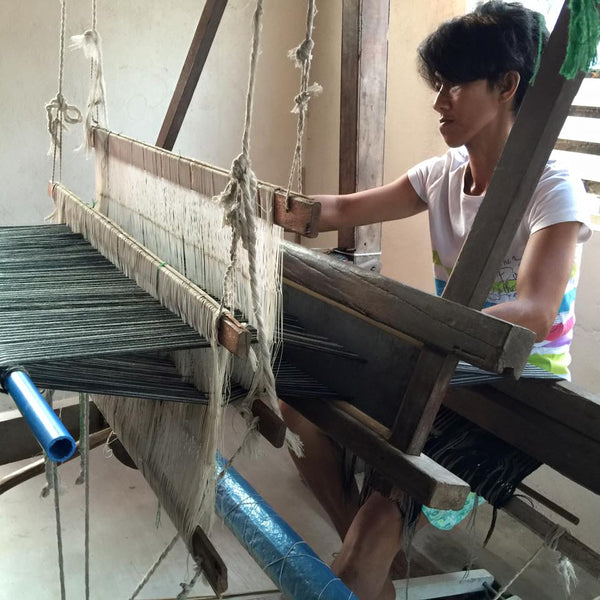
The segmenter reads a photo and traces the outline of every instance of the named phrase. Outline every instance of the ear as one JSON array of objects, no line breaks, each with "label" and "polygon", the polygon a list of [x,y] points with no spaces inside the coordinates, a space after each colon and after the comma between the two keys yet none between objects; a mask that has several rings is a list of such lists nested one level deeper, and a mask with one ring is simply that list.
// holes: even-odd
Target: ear
[{"label": "ear", "polygon": [[520,82],[520,75],[517,71],[509,71],[502,76],[498,82],[497,86],[500,94],[500,98],[501,102],[506,103],[512,101],[515,95]]}]

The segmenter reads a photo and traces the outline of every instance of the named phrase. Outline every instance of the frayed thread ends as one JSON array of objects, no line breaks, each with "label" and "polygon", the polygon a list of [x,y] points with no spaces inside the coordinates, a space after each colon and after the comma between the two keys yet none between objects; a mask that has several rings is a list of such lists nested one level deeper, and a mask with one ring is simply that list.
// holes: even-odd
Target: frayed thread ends
[{"label": "frayed thread ends", "polygon": [[70,49],[83,49],[85,57],[91,61],[91,78],[90,91],[88,97],[84,128],[84,141],[78,150],[85,148],[87,156],[94,146],[93,139],[93,126],[108,128],[105,80],[104,82],[102,59],[102,47],[101,38],[98,32],[94,30],[88,30],[80,35],[72,36]]}]

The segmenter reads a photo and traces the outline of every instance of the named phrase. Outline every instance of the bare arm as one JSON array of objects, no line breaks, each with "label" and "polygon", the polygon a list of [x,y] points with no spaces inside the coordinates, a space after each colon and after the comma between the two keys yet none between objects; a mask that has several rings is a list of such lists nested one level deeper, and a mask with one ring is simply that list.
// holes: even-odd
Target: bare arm
[{"label": "bare arm", "polygon": [[550,226],[534,233],[529,239],[520,266],[517,281],[517,299],[511,302],[507,302],[485,309],[484,312],[507,321],[523,326],[535,332],[537,341],[543,341],[548,334],[558,312],[571,271],[580,223],[576,222],[565,222]]},{"label": "bare arm", "polygon": [[368,190],[346,195],[315,195],[313,199],[321,203],[322,207],[319,227],[320,231],[328,231],[403,218],[416,214],[426,209],[426,205],[419,197],[412,186],[406,174],[398,179],[386,185]]}]

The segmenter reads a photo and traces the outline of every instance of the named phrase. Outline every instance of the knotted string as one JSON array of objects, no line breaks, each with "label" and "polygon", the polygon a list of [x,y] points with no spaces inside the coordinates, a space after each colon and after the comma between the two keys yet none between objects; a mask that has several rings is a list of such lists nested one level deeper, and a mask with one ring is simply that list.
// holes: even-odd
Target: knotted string
[{"label": "knotted string", "polygon": [[302,174],[303,141],[306,116],[310,99],[322,92],[322,86],[316,82],[309,86],[310,71],[312,60],[312,51],[314,47],[314,41],[312,37],[314,26],[314,19],[317,13],[315,0],[308,0],[305,38],[301,44],[289,51],[288,56],[295,62],[295,66],[301,70],[301,78],[300,91],[294,99],[293,113],[298,115],[296,140],[290,172],[286,197],[286,209],[289,209],[289,196],[295,173],[297,177],[297,188],[298,193],[303,193]]},{"label": "knotted string", "polygon": [[82,119],[82,115],[78,108],[68,103],[64,97],[62,91],[63,85],[64,63],[65,30],[66,24],[66,0],[61,0],[61,7],[59,51],[58,91],[55,97],[51,101],[46,104],[46,108],[48,131],[51,137],[51,145],[48,154],[53,157],[52,176],[52,182],[55,181],[56,166],[57,158],[59,165],[59,179],[62,179],[62,141],[63,133],[67,128],[67,124],[79,123]]}]

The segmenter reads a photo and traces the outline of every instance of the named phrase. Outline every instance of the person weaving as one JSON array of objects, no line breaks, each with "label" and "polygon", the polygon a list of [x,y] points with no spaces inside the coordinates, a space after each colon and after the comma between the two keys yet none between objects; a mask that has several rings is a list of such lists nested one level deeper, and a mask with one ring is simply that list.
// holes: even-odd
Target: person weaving
[{"label": "person weaving", "polygon": [[[441,294],[489,184],[534,71],[540,51],[549,37],[540,15],[518,4],[490,1],[468,14],[444,23],[421,44],[418,51],[420,73],[435,92],[434,109],[439,116],[439,130],[449,149],[443,156],[427,159],[388,185],[348,195],[319,195],[314,198],[322,204],[320,230],[325,231],[409,217],[428,210],[437,294]],[[582,244],[591,234],[585,209],[586,197],[583,185],[552,157],[546,166],[487,300],[484,312],[534,331],[536,339],[529,362],[560,377],[569,378],[570,347],[574,322],[574,303]],[[332,520],[343,542],[331,568],[363,600],[388,600],[395,597],[389,573],[393,559],[401,549],[404,517],[426,523],[426,517],[440,527],[440,512],[423,509],[424,515],[408,515],[406,502],[397,502],[402,491],[394,490],[394,500],[373,489],[362,504],[354,480],[349,491],[345,489],[342,462],[343,451],[327,435],[283,402],[281,411],[289,428],[301,436],[306,455],[293,458],[302,476]],[[451,526],[466,515],[474,500],[470,497],[470,505],[448,518]],[[448,528],[448,519],[441,519],[443,528]],[[456,473],[473,485],[468,476]]]}]

